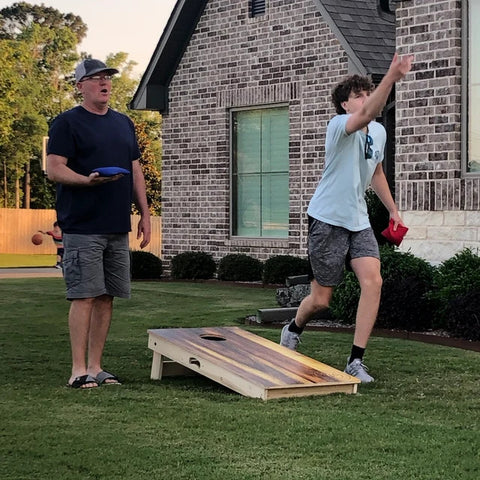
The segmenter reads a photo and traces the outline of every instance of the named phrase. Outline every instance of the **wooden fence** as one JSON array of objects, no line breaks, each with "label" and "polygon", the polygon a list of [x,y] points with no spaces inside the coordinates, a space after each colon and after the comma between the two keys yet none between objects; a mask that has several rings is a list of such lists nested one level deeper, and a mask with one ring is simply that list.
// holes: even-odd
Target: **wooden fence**
[{"label": "wooden fence", "polygon": [[[31,236],[39,230],[45,231],[53,229],[53,224],[56,219],[56,214],[55,210],[44,210],[14,209],[0,208],[0,253],[19,254],[55,254],[56,248],[51,237],[45,237],[44,242],[40,245],[36,246],[31,243]],[[161,217],[151,217],[152,229],[152,238],[151,242],[144,250],[152,253],[161,258]],[[132,231],[129,236],[131,250],[140,250],[140,241],[136,239],[136,231],[139,219],[139,215],[132,215]]]}]

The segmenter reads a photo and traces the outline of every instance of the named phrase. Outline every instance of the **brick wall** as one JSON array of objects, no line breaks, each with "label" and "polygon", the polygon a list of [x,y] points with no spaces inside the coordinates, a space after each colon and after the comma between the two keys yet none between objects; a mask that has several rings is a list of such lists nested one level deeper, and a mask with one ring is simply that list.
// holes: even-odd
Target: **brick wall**
[{"label": "brick wall", "polygon": [[[167,266],[172,256],[187,250],[199,250],[211,253],[217,260],[229,253],[243,252],[264,260],[275,254],[305,255],[306,209],[322,171],[324,140],[327,119],[334,113],[330,103],[330,93],[335,83],[347,74],[348,60],[339,43],[321,16],[312,0],[278,0],[267,3],[267,15],[251,19],[248,14],[248,1],[210,0],[172,81],[170,87],[169,114],[163,118],[163,257]],[[290,116],[290,226],[288,239],[264,240],[230,237],[230,109],[235,107],[288,104]]]},{"label": "brick wall", "polygon": [[462,126],[461,118],[462,38],[462,2],[455,0],[412,0],[400,2],[397,12],[397,49],[402,54],[412,53],[415,57],[414,70],[406,80],[397,85],[396,122],[397,143],[395,160],[397,201],[404,214],[405,221],[409,220],[411,229],[403,247],[435,263],[445,260],[464,246],[480,247],[480,225],[478,216],[467,214],[480,210],[480,178],[462,176],[461,140]]},{"label": "brick wall", "polygon": [[[267,14],[256,18],[248,17],[248,1],[210,0],[170,85],[169,114],[163,118],[163,257],[167,271],[171,257],[184,251],[197,250],[209,252],[218,260],[228,253],[243,252],[263,260],[275,254],[306,255],[306,209],[322,171],[326,123],[334,113],[329,96],[334,85],[349,72],[347,56],[312,0],[278,0],[267,2]],[[411,229],[402,247],[435,263],[444,260],[465,246],[480,247],[480,228],[478,216],[468,214],[480,210],[480,178],[462,176],[461,149],[462,2],[458,0],[408,0],[397,4],[397,45],[399,53],[414,53],[416,65],[407,80],[397,85],[396,140],[396,200]],[[288,105],[290,117],[290,219],[288,239],[251,239],[230,237],[230,111],[233,107]]]}]

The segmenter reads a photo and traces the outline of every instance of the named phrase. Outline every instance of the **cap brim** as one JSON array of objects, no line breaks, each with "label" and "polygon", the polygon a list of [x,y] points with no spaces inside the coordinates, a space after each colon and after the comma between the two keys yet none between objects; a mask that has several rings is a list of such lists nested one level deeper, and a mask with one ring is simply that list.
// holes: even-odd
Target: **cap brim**
[{"label": "cap brim", "polygon": [[119,70],[112,68],[98,68],[100,69],[95,69],[87,75],[85,75],[78,80],[78,82],[86,78],[90,77],[99,73],[105,72],[106,73],[109,75],[118,74],[119,72]]}]

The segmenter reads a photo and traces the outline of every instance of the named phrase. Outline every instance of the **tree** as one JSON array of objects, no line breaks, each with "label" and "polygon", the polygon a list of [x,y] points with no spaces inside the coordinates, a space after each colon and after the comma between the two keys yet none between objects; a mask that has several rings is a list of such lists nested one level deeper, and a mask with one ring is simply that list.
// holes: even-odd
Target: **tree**
[{"label": "tree", "polygon": [[34,24],[36,24],[44,28],[54,30],[59,30],[66,28],[73,32],[76,37],[76,42],[80,43],[86,35],[87,27],[83,22],[81,18],[71,13],[65,14],[51,7],[47,7],[43,5],[32,5],[26,2],[17,2],[10,6],[0,10],[0,38],[14,39],[23,34],[23,32]]},{"label": "tree", "polygon": [[[81,99],[76,94],[72,72],[79,59],[76,49],[86,33],[87,27],[79,17],[72,14],[65,14],[50,7],[19,2],[0,10],[0,60],[2,64],[0,71],[0,153],[2,157],[2,169],[0,201],[3,207],[54,208],[55,186],[46,179],[40,167],[42,155],[42,137],[47,135],[50,122],[60,113],[74,106],[75,102]],[[128,106],[138,83],[132,76],[135,62],[128,60],[128,54],[124,52],[108,55],[105,63],[119,70],[120,74],[113,79],[113,92],[110,103],[111,107],[130,116],[136,125],[142,156],[142,165],[145,172],[148,199],[153,213],[160,213],[160,119],[159,113],[128,111]],[[82,58],[88,58],[88,53],[82,53]]]},{"label": "tree", "polygon": [[10,203],[8,181],[11,175],[11,165],[8,158],[7,148],[13,135],[13,123],[15,118],[14,103],[19,91],[20,80],[15,69],[15,59],[16,53],[15,46],[15,42],[7,40],[0,39],[0,60],[2,67],[0,70],[0,153],[2,160],[2,190],[1,195],[3,207],[7,207]]},{"label": "tree", "polygon": [[112,93],[110,103],[111,107],[129,116],[134,122],[138,141],[141,152],[141,163],[145,178],[148,202],[151,214],[160,215],[161,211],[161,146],[160,142],[161,122],[161,116],[156,112],[130,111],[128,107],[139,82],[132,77],[133,69],[135,62],[128,60],[128,54],[124,52],[108,55],[105,63],[109,66],[119,70],[119,75],[113,78]]},{"label": "tree", "polygon": [[[49,121],[62,111],[73,105],[72,91],[73,87],[69,81],[68,76],[78,58],[76,51],[77,44],[85,35],[87,27],[78,16],[70,14],[65,15],[52,8],[20,2],[0,10],[0,58],[4,60],[0,77],[0,92],[8,92],[0,103],[0,113],[5,113],[0,120],[0,152],[3,158],[2,199],[3,206],[30,207],[30,183],[31,171],[36,184],[46,183],[34,177],[43,175],[38,168],[31,169],[31,162],[40,164],[42,149],[42,137],[47,134]],[[43,207],[51,207],[50,195],[45,195],[49,202]],[[20,185],[23,177],[24,185]]]},{"label": "tree", "polygon": [[[144,121],[142,122],[136,122],[135,127],[139,145],[142,155],[140,160],[145,179],[147,199],[149,205],[150,213],[154,215],[161,215],[161,174],[155,154],[155,149],[153,149],[151,145],[152,141],[149,134],[149,127],[148,122]],[[133,212],[137,213],[136,208]]]}]

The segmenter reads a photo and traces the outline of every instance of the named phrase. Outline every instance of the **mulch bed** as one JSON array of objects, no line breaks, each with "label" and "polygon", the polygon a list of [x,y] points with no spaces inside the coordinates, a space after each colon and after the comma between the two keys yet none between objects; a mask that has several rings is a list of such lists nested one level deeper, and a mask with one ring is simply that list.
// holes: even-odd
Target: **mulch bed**
[{"label": "mulch bed", "polygon": [[[445,331],[419,332],[412,332],[400,330],[395,330],[374,328],[372,335],[375,336],[390,338],[397,338],[452,347],[480,352],[480,342],[451,337]],[[348,333],[354,333],[354,325],[346,325],[332,321],[312,321],[307,325],[306,330],[322,331]],[[245,318],[245,324],[250,325],[262,326],[264,328],[282,328],[285,323],[259,323],[256,316],[250,316]]]}]

